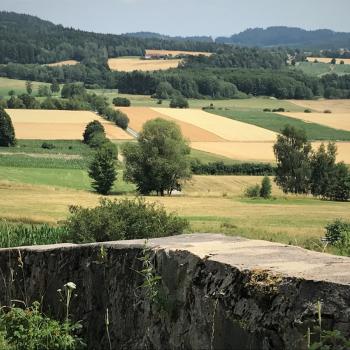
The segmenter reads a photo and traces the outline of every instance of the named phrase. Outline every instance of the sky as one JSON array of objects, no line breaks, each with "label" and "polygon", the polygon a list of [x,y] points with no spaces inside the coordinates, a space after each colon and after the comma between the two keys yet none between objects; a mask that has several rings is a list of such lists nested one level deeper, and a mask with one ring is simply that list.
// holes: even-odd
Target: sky
[{"label": "sky", "polygon": [[350,32],[350,23],[349,19],[350,7],[350,0],[207,0],[58,0],[0,0],[0,10],[12,11],[31,14],[58,24],[90,31],[119,34],[129,32],[148,31],[171,35],[191,36],[196,35],[225,36],[237,33],[249,28],[274,26],[279,25],[299,27],[306,29],[315,29],[326,28],[338,31]]}]

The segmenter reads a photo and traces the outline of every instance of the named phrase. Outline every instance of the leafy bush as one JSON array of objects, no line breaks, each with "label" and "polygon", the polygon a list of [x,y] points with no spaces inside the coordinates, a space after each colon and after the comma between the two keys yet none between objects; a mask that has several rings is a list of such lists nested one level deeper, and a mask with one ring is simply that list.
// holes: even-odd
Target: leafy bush
[{"label": "leafy bush", "polygon": [[179,95],[178,95],[172,98],[170,102],[170,107],[173,108],[189,108],[189,106],[188,102],[183,96]]},{"label": "leafy bush", "polygon": [[245,197],[251,198],[255,198],[259,197],[260,193],[260,187],[257,183],[256,185],[253,185],[246,188],[245,193]]},{"label": "leafy bush", "polygon": [[167,236],[183,233],[189,226],[188,221],[173,214],[168,214],[163,207],[152,203],[148,203],[143,199],[139,198],[134,200],[128,199],[110,201],[112,200],[102,199],[99,206],[91,209],[78,206],[70,206],[70,212],[71,214],[66,223],[67,228],[74,242],[78,243],[95,242],[118,240]]},{"label": "leafy bush", "polygon": [[131,104],[130,100],[126,98],[121,97],[117,97],[113,99],[113,104],[116,106],[125,107],[129,107]]},{"label": "leafy bush", "polygon": [[333,113],[332,112],[331,110],[324,110],[324,113],[329,114]]},{"label": "leafy bush", "polygon": [[99,121],[95,120],[89,123],[88,123],[83,134],[83,142],[89,144],[90,139],[97,133],[101,133],[105,135],[105,131],[104,127]]},{"label": "leafy bush", "polygon": [[272,112],[285,112],[285,108],[279,107],[281,108],[273,109]]},{"label": "leafy bush", "polygon": [[106,119],[113,122],[118,126],[123,129],[127,129],[129,123],[129,119],[126,114],[120,111],[121,110],[116,110],[109,108],[108,108],[105,113],[105,115]]},{"label": "leafy bush", "polygon": [[88,145],[92,148],[96,149],[102,147],[104,144],[109,142],[104,133],[100,132],[97,132],[93,134],[89,140]]},{"label": "leafy bush", "polygon": [[325,236],[328,242],[333,245],[342,250],[348,250],[350,253],[350,222],[339,219],[336,219],[325,227],[326,231],[326,235]]},{"label": "leafy bush", "polygon": [[313,112],[309,109],[305,109],[304,112],[305,113],[311,113]]},{"label": "leafy bush", "polygon": [[264,107],[263,112],[271,112],[271,109],[269,108],[265,108]]},{"label": "leafy bush", "polygon": [[52,143],[47,142],[43,142],[41,146],[41,148],[46,149],[54,149],[55,147],[56,146]]},{"label": "leafy bush", "polygon": [[267,199],[271,197],[271,190],[272,188],[270,178],[267,176],[265,176],[262,181],[259,196],[260,194],[260,197]]},{"label": "leafy bush", "polygon": [[33,305],[24,309],[15,307],[12,307],[7,310],[3,307],[0,312],[0,330],[2,330],[2,340],[0,334],[0,346],[2,341],[5,345],[5,348],[1,347],[1,349],[32,350],[50,350],[54,349],[67,350],[81,349],[84,345],[82,341],[76,334],[82,326],[78,323],[72,323],[68,320],[61,323],[46,316],[40,312],[40,303],[34,301]]}]

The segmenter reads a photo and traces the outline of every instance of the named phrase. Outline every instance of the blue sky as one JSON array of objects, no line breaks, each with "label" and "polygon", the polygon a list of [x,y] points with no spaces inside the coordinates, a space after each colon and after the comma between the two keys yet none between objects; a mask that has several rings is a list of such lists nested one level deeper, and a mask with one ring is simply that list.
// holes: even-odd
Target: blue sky
[{"label": "blue sky", "polygon": [[239,0],[142,0],[55,0],[1,0],[0,9],[10,11],[32,14],[57,23],[85,30],[100,32],[121,33],[139,31],[150,31],[173,35],[209,35],[216,36],[237,33],[247,28],[277,25],[295,26],[307,29],[329,28],[334,30],[350,32],[350,23],[349,19],[350,7],[350,0]]}]

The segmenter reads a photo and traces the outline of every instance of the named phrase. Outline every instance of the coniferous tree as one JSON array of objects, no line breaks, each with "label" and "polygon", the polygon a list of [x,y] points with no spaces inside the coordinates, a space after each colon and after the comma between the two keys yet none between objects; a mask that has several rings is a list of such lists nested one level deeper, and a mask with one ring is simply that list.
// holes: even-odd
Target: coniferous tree
[{"label": "coniferous tree", "polygon": [[0,146],[5,147],[14,146],[16,143],[15,133],[13,125],[10,117],[6,112],[5,110],[0,108]]}]

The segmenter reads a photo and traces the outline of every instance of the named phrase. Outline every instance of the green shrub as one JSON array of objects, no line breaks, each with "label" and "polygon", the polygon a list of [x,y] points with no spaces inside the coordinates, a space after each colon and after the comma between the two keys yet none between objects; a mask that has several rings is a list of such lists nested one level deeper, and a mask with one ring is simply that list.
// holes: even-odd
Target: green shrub
[{"label": "green shrub", "polygon": [[251,198],[255,198],[259,197],[260,193],[260,187],[257,183],[256,185],[253,185],[246,188],[245,193],[245,197]]},{"label": "green shrub", "polygon": [[130,100],[126,98],[121,97],[117,97],[113,99],[113,104],[116,106],[125,107],[129,107],[131,104]]},{"label": "green shrub", "polygon": [[50,350],[54,349],[67,350],[81,349],[84,345],[82,341],[76,334],[82,326],[78,323],[73,324],[68,319],[62,323],[55,320],[51,319],[40,312],[40,303],[34,301],[33,305],[24,309],[15,307],[7,308],[2,308],[0,312],[0,330],[2,330],[2,340],[0,335],[0,345],[5,344],[1,349],[31,350]]},{"label": "green shrub", "polygon": [[53,143],[43,142],[41,146],[41,148],[46,149],[54,149],[55,147],[55,145]]},{"label": "green shrub", "polygon": [[88,145],[92,148],[96,149],[101,147],[106,143],[110,142],[106,137],[104,133],[100,132],[95,132],[97,133],[92,134],[89,140]]},{"label": "green shrub", "polygon": [[350,253],[350,222],[339,219],[337,219],[325,226],[326,232],[325,236],[328,242],[332,245],[339,249],[342,254],[349,255]]},{"label": "green shrub", "polygon": [[189,108],[189,106],[188,102],[183,96],[179,95],[177,95],[172,98],[170,102],[170,107],[173,108]]},{"label": "green shrub", "polygon": [[95,120],[89,123],[88,123],[83,134],[83,142],[89,144],[91,138],[97,133],[101,133],[104,135],[105,135],[105,131],[104,127],[99,121]]},{"label": "green shrub", "polygon": [[311,113],[313,112],[309,109],[305,109],[304,112],[305,113]]},{"label": "green shrub", "polygon": [[333,112],[330,110],[324,110],[324,113],[326,114],[330,114]]},{"label": "green shrub", "polygon": [[267,199],[271,197],[271,191],[272,187],[270,179],[268,176],[265,176],[262,181],[259,196],[260,194],[260,197]]},{"label": "green shrub", "polygon": [[269,108],[265,108],[264,107],[263,112],[271,112],[271,109]]},{"label": "green shrub", "polygon": [[163,207],[152,203],[148,203],[144,200],[140,198],[135,200],[127,199],[110,201],[112,200],[102,199],[99,206],[91,209],[78,206],[74,206],[70,207],[70,216],[66,222],[66,226],[74,242],[78,243],[95,242],[118,240],[157,237],[168,236],[182,233],[187,229],[189,225],[188,221],[173,214],[168,214]]}]

